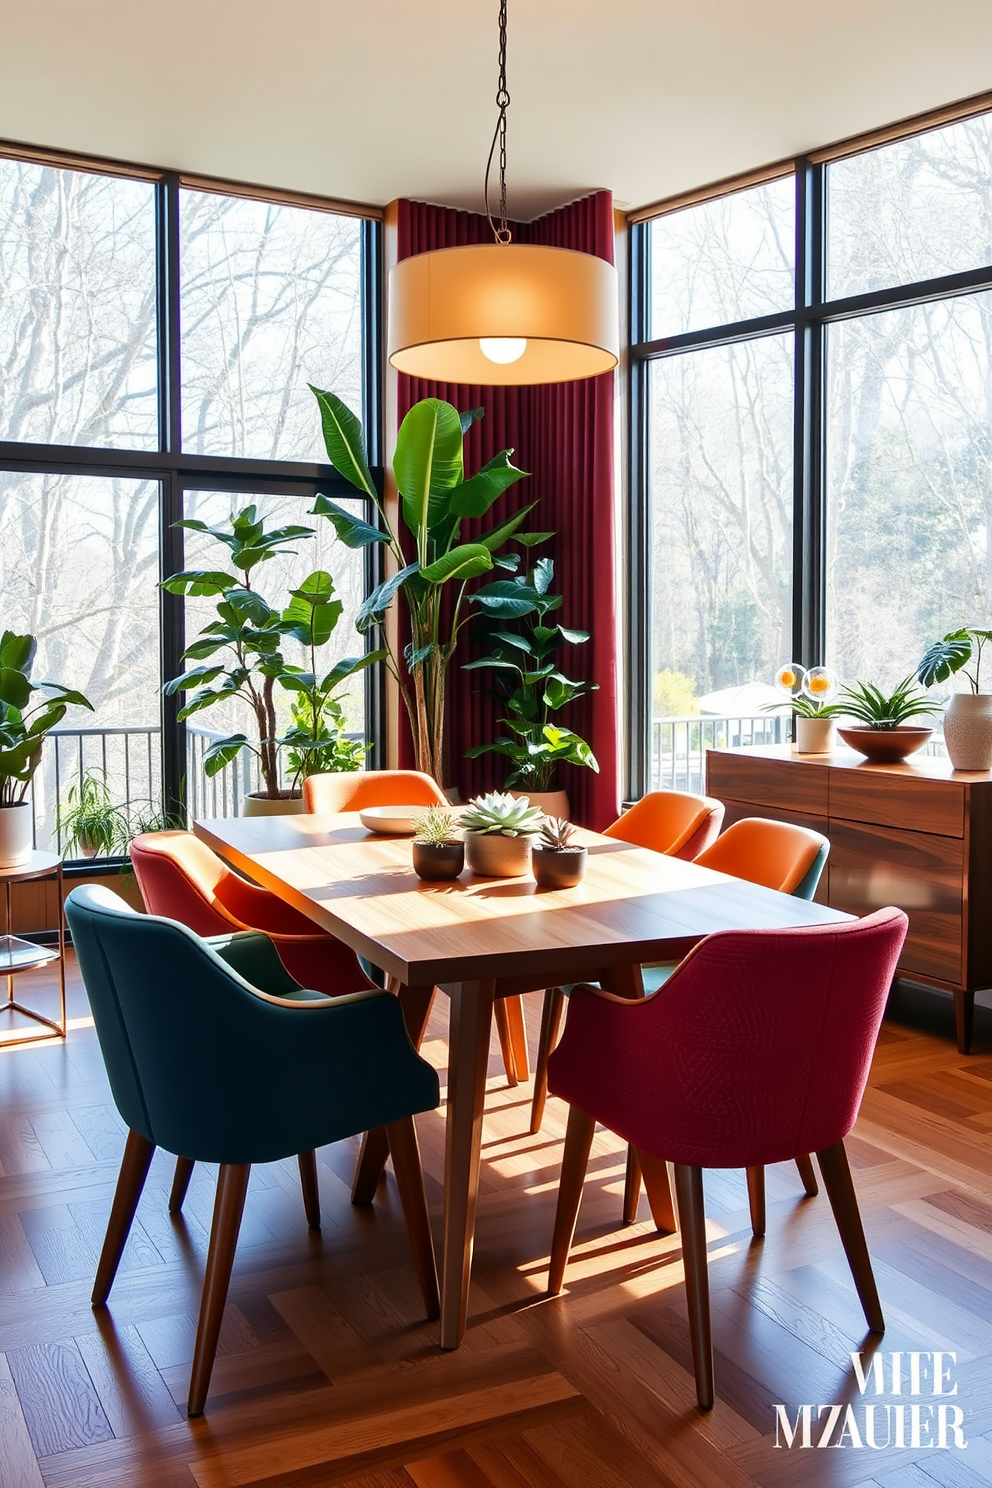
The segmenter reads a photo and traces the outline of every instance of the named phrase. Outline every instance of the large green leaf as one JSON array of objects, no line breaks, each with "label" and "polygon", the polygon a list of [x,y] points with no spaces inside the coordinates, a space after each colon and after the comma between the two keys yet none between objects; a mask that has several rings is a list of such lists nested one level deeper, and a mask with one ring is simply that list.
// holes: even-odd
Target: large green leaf
[{"label": "large green leaf", "polygon": [[25,672],[29,672],[37,650],[37,641],[33,635],[21,635],[11,631],[4,631],[0,639],[0,667],[9,668]]},{"label": "large green leaf", "polygon": [[322,493],[318,493],[311,514],[322,515],[328,518],[334,527],[338,539],[351,549],[358,549],[377,543],[387,542],[387,534],[339,505]]},{"label": "large green leaf", "polygon": [[532,578],[533,586],[537,592],[543,596],[547,594],[554,576],[554,564],[552,559],[546,557],[538,560],[534,567]]},{"label": "large green leaf", "polygon": [[233,760],[241,750],[250,744],[245,734],[238,734],[213,742],[203,755],[203,766],[205,774],[209,777],[215,776]]},{"label": "large green leaf", "polygon": [[50,698],[62,704],[83,707],[91,711],[95,711],[92,704],[81,692],[47,680],[43,680],[33,684],[34,690],[48,693]]},{"label": "large green leaf", "polygon": [[211,597],[224,593],[237,583],[237,576],[217,570],[185,570],[170,576],[162,582],[162,587],[169,592],[177,594],[187,594],[194,597]]},{"label": "large green leaf", "polygon": [[493,566],[492,555],[485,545],[477,543],[459,545],[443,555],[433,563],[424,567],[421,571],[422,577],[431,584],[439,585],[453,578],[463,581],[480,575],[491,570]]},{"label": "large green leaf", "polygon": [[361,425],[359,419],[336,394],[309,385],[319,404],[325,446],[329,461],[338,472],[354,486],[376,501],[377,495],[368,467]]},{"label": "large green leaf", "polygon": [[[524,508],[500,526],[477,539],[493,553],[515,533],[526,517],[537,503],[533,502]],[[517,540],[522,541],[522,537]]]},{"label": "large green leaf", "polygon": [[334,580],[328,571],[318,570],[308,576],[296,590],[291,591],[292,597],[282,616],[287,632],[307,646],[322,646],[329,640],[343,611],[343,603],[335,597]]},{"label": "large green leaf", "polygon": [[413,563],[405,567],[382,582],[366,599],[361,606],[356,619],[356,628],[362,635],[376,625],[381,624],[387,610],[395,595],[407,580],[419,570],[419,564]]},{"label": "large green leaf", "polygon": [[24,672],[11,666],[1,666],[0,671],[0,702],[22,709],[26,706],[30,698],[32,690],[31,684]]},{"label": "large green leaf", "polygon": [[473,593],[471,601],[480,603],[489,613],[505,618],[518,618],[539,609],[539,597],[534,590],[516,580],[498,580]]},{"label": "large green leaf", "polygon": [[225,669],[221,666],[199,666],[190,669],[183,674],[166,682],[162,690],[166,696],[171,696],[180,691],[184,691],[213,682]]},{"label": "large green leaf", "polygon": [[529,473],[518,469],[510,463],[511,450],[503,450],[492,459],[475,475],[466,480],[453,492],[450,502],[450,511],[459,517],[482,517],[507,488],[522,478],[528,477]]},{"label": "large green leaf", "polygon": [[479,406],[474,408],[460,413],[459,415],[460,423],[463,435],[467,433],[471,427],[473,423],[480,420],[484,417],[485,411],[483,407]]},{"label": "large green leaf", "polygon": [[533,533],[519,534],[516,540],[524,546],[529,547],[537,546],[556,535],[553,530]]},{"label": "large green leaf", "polygon": [[347,679],[368,667],[386,659],[389,653],[383,648],[355,657],[344,658],[336,663],[320,682],[320,692],[327,695]]},{"label": "large green leaf", "polygon": [[411,408],[400,426],[393,461],[393,473],[402,499],[404,520],[411,531],[420,535],[450,515],[449,492],[461,483],[463,472],[462,430],[459,415],[453,406],[439,399],[429,398],[420,401]]}]

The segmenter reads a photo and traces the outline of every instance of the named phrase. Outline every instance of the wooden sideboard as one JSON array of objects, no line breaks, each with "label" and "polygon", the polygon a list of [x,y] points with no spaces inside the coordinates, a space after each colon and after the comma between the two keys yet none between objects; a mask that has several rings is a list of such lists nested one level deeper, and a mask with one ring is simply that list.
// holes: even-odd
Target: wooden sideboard
[{"label": "wooden sideboard", "polygon": [[911,924],[898,969],[905,977],[953,992],[959,1050],[970,1051],[975,991],[992,985],[992,772],[955,772],[946,760],[920,756],[896,765],[874,765],[847,749],[823,756],[800,755],[792,745],[707,751],[707,793],[726,804],[725,826],[745,816],[760,816],[806,825],[828,836],[832,847],[817,897],[831,906],[860,916],[887,905],[897,905],[908,913]]}]

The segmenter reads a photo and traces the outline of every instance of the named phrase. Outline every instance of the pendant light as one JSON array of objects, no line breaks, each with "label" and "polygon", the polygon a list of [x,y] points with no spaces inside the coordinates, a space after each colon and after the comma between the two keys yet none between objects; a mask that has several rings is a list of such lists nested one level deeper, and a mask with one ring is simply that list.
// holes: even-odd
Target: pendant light
[{"label": "pendant light", "polygon": [[[496,96],[498,118],[485,174],[485,203],[494,243],[437,250],[408,257],[389,272],[388,361],[400,372],[434,381],[487,385],[526,385],[577,380],[609,371],[617,365],[619,347],[617,274],[614,267],[601,258],[583,252],[513,242],[506,215],[506,115],[510,100],[506,84],[506,0],[500,0],[499,86]],[[489,208],[489,178],[497,143],[499,147],[500,200],[498,224]]]}]

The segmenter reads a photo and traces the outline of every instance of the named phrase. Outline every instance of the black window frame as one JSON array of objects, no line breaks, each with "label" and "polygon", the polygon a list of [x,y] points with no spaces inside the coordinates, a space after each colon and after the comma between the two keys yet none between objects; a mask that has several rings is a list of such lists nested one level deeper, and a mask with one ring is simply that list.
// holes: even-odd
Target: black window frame
[{"label": "black window frame", "polygon": [[[183,529],[175,525],[183,516],[186,489],[248,491],[259,495],[292,495],[312,503],[318,492],[359,505],[366,520],[376,523],[374,505],[328,465],[313,462],[198,455],[183,452],[181,421],[180,193],[184,189],[210,189],[224,195],[276,200],[281,204],[334,213],[337,204],[233,184],[189,179],[174,171],[127,167],[118,163],[7,144],[0,146],[3,156],[43,166],[152,182],[155,188],[159,430],[158,449],[140,450],[0,440],[0,471],[126,477],[160,482],[159,529],[160,578],[164,578],[184,568]],[[382,356],[382,223],[374,208],[368,216],[352,208],[361,223],[362,411],[371,473],[378,490],[382,493]],[[185,725],[177,718],[182,699],[160,695],[162,810],[182,815],[187,749]],[[185,643],[183,598],[159,589],[160,682],[180,674]],[[385,758],[385,682],[381,667],[365,670],[366,728],[377,758]],[[366,595],[382,580],[381,544],[364,548]],[[364,644],[371,651],[379,641],[369,633]]]},{"label": "black window frame", "polygon": [[[827,151],[782,163],[758,180],[752,175],[699,199],[735,194],[795,173],[795,290],[793,307],[780,312],[662,338],[651,338],[651,222],[666,213],[664,205],[631,226],[629,260],[629,503],[626,551],[628,579],[625,638],[629,670],[626,719],[626,798],[637,799],[649,788],[651,714],[651,651],[650,434],[649,368],[653,360],[788,332],[794,335],[793,484],[792,656],[806,667],[821,662],[826,638],[825,579],[826,536],[825,479],[825,330],[829,325],[854,318],[992,289],[992,265],[832,300],[825,299],[827,228],[826,195]],[[931,118],[897,137],[921,134],[960,120]],[[836,159],[885,147],[890,140],[837,151]],[[672,204],[669,211],[690,210],[696,201]]]}]

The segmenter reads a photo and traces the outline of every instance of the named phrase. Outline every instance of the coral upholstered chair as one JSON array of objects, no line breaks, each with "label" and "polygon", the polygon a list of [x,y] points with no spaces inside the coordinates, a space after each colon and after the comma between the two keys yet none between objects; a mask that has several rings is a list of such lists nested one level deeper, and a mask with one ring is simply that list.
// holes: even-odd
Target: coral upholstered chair
[{"label": "coral upholstered chair", "polygon": [[397,1181],[428,1317],[439,1314],[436,1272],[413,1115],[438,1106],[438,1075],[412,1048],[396,998],[376,988],[333,999],[311,995],[295,1001],[265,990],[287,979],[269,940],[261,935],[237,935],[222,955],[184,926],[167,919],[137,913],[104,887],[86,886],[72,890],[65,907],[114,1098],[130,1130],[92,1296],[94,1307],[107,1302],[155,1147],[220,1165],[189,1393],[189,1415],[202,1413],[207,1394],[252,1163],[276,1161],[384,1124],[389,1135]]},{"label": "coral upholstered chair", "polygon": [[374,770],[370,771],[323,773],[308,777],[303,783],[304,810],[311,813],[330,814],[360,811],[374,806],[421,805],[449,805],[448,801],[440,786],[426,773],[410,770]]},{"label": "coral upholstered chair", "polygon": [[813,898],[829,853],[829,841],[819,833],[796,825],[763,818],[743,818],[734,823],[708,847],[696,856],[695,861],[702,866],[808,900]]},{"label": "coral upholstered chair", "polygon": [[640,1002],[622,1000],[585,985],[573,989],[566,1029],[549,1063],[550,1089],[570,1105],[551,1256],[549,1292],[560,1292],[574,1231],[595,1124],[600,1121],[660,1167],[667,1158],[674,1166],[698,1403],[705,1410],[714,1403],[702,1168],[759,1167],[815,1151],[869,1329],[882,1333],[884,1322],[844,1146],[858,1114],[885,1002],[909,922],[904,912],[886,908],[860,921],[795,929],[722,932],[705,939],[687,956],[659,992]]}]

